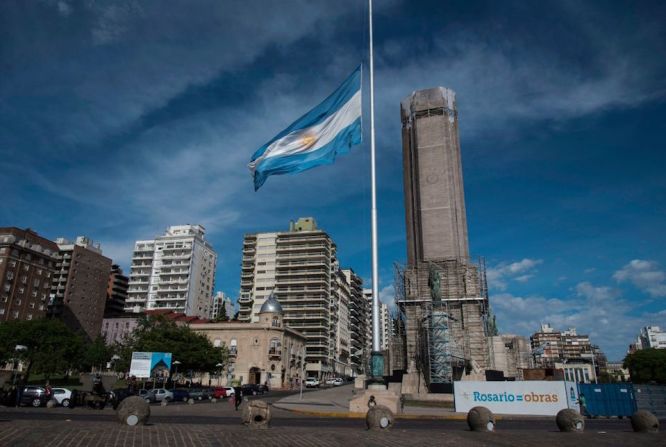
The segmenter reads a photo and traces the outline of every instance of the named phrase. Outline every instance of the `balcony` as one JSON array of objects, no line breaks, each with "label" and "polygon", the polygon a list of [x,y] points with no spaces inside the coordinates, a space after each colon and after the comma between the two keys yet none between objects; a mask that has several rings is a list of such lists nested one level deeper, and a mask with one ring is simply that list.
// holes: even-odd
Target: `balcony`
[{"label": "balcony", "polygon": [[281,359],[281,352],[279,349],[271,348],[269,351],[268,356],[269,354],[269,359],[273,360],[277,360]]}]

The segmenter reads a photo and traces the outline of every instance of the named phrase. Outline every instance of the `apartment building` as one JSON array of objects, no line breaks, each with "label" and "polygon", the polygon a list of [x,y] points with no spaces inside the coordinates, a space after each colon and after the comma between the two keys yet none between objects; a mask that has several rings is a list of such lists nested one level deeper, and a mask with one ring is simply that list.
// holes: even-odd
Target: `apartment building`
[{"label": "apartment building", "polygon": [[129,312],[141,312],[149,310],[166,310],[183,313],[189,316],[208,318],[211,310],[217,259],[217,254],[205,238],[205,228],[201,225],[188,225],[170,226],[163,235],[151,240],[137,241],[135,244],[130,275],[128,294],[125,310]]},{"label": "apartment building", "polygon": [[2,227],[0,231],[0,322],[12,320],[30,320],[45,317],[50,293],[52,276],[55,272],[55,266],[58,254],[58,246],[52,241],[42,237],[30,229],[21,229],[14,227]]},{"label": "apartment building", "polygon": [[55,273],[52,279],[50,298],[48,312],[51,317],[62,319],[71,329],[85,333],[89,340],[94,340],[100,333],[107,299],[106,295],[112,263],[111,259],[104,256],[100,246],[85,236],[78,236],[73,242],[60,237],[55,240],[59,250]]},{"label": "apartment building", "polygon": [[[339,273],[335,243],[326,232],[318,228],[315,219],[308,217],[290,223],[289,231],[248,234],[244,236],[241,278],[241,291],[239,299],[239,320],[254,323],[259,321],[259,311],[272,292],[284,309],[284,324],[302,333],[306,338],[306,375],[322,378],[338,375],[347,370],[352,354],[349,349],[353,336],[350,331],[349,342],[346,333],[344,319],[354,317],[345,313],[344,306],[347,302],[347,287]],[[352,285],[349,293],[353,295],[352,289],[358,286]]]},{"label": "apartment building", "polygon": [[594,362],[596,367],[603,367],[606,363],[606,357],[599,347],[592,344],[588,335],[578,334],[576,328],[570,328],[564,331],[556,331],[548,324],[546,323],[541,325],[540,331],[535,333],[530,337],[531,341],[532,352],[536,364],[541,367],[554,367],[556,363],[563,362],[580,361],[590,363]]},{"label": "apartment building", "polygon": [[335,346],[336,352],[334,367],[335,375],[339,377],[347,377],[352,376],[351,353],[350,311],[351,291],[351,284],[346,275],[343,271],[338,269],[334,274],[333,287],[333,293],[337,308],[337,317],[336,340]]}]

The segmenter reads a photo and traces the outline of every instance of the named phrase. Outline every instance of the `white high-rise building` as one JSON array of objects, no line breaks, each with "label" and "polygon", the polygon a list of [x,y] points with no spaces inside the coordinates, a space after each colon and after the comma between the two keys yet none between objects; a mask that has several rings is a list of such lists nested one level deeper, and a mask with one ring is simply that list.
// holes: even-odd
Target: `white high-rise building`
[{"label": "white high-rise building", "polygon": [[642,328],[638,337],[637,342],[638,349],[648,349],[652,348],[657,349],[666,349],[666,331],[662,331],[659,326],[647,326]]},{"label": "white high-rise building", "polygon": [[180,225],[168,227],[164,235],[151,240],[137,241],[135,245],[131,268],[127,300],[125,310],[129,312],[137,312],[160,309],[182,312],[189,316],[209,317],[212,304],[217,257],[216,253],[210,244],[204,239],[205,229],[200,225]]},{"label": "white high-rise building", "polygon": [[[388,305],[383,303],[380,300],[379,307],[379,322],[380,326],[379,330],[380,338],[380,346],[382,350],[388,350],[389,348],[390,337],[393,335],[393,331],[391,321]],[[369,344],[368,350],[371,350],[372,336],[372,289],[363,289],[363,293],[366,301],[367,311],[367,321],[366,326],[367,332],[366,336]]]}]

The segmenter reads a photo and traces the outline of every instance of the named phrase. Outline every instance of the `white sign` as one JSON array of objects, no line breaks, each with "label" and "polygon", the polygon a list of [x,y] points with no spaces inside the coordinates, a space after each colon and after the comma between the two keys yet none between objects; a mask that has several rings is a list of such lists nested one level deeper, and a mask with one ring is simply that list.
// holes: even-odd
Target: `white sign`
[{"label": "white sign", "polygon": [[565,382],[557,381],[494,381],[490,382],[470,381],[456,381],[454,385],[455,408],[457,412],[467,412],[475,406],[483,406],[497,414],[546,415],[555,415],[562,409],[568,408],[568,396]]},{"label": "white sign", "polygon": [[149,378],[151,374],[151,366],[152,352],[133,352],[131,361],[130,370],[130,376],[134,376],[138,378]]}]

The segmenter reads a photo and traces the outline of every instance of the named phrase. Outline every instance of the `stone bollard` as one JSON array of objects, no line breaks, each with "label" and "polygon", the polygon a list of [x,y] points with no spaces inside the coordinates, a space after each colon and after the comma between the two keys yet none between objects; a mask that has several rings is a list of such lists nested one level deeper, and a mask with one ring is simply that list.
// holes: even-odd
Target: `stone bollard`
[{"label": "stone bollard", "polygon": [[381,405],[371,406],[366,414],[366,425],[369,430],[379,430],[388,429],[392,427],[394,423],[394,416],[390,409],[386,407]]},{"label": "stone bollard", "polygon": [[217,399],[215,398],[211,398],[210,401],[212,403],[216,403],[217,401]]},{"label": "stone bollard", "polygon": [[572,409],[562,409],[557,413],[556,418],[556,423],[558,427],[561,432],[580,432],[584,431],[584,427],[585,425],[583,416],[577,411]]},{"label": "stone bollard", "polygon": [[187,398],[187,404],[189,405],[193,405],[195,402],[193,398],[189,398],[188,400]]},{"label": "stone bollard", "polygon": [[254,429],[266,429],[270,427],[271,413],[270,408],[268,404],[261,400],[252,400],[243,406],[241,418],[242,418],[242,423],[247,426]]},{"label": "stone bollard", "polygon": [[138,396],[130,396],[121,401],[116,412],[120,424],[133,426],[146,424],[150,415],[150,405],[142,398]]},{"label": "stone bollard", "polygon": [[636,432],[653,432],[655,433],[659,431],[659,420],[650,412],[646,410],[638,410],[630,417],[632,429]]},{"label": "stone bollard", "polygon": [[472,408],[467,415],[467,421],[468,425],[472,431],[490,432],[494,431],[495,422],[495,418],[492,412],[485,407],[478,406]]},{"label": "stone bollard", "polygon": [[166,406],[168,405],[168,401],[167,399],[163,399],[160,404],[162,406]]},{"label": "stone bollard", "polygon": [[46,407],[49,408],[55,408],[58,404],[57,400],[53,399],[49,399],[46,403]]}]

